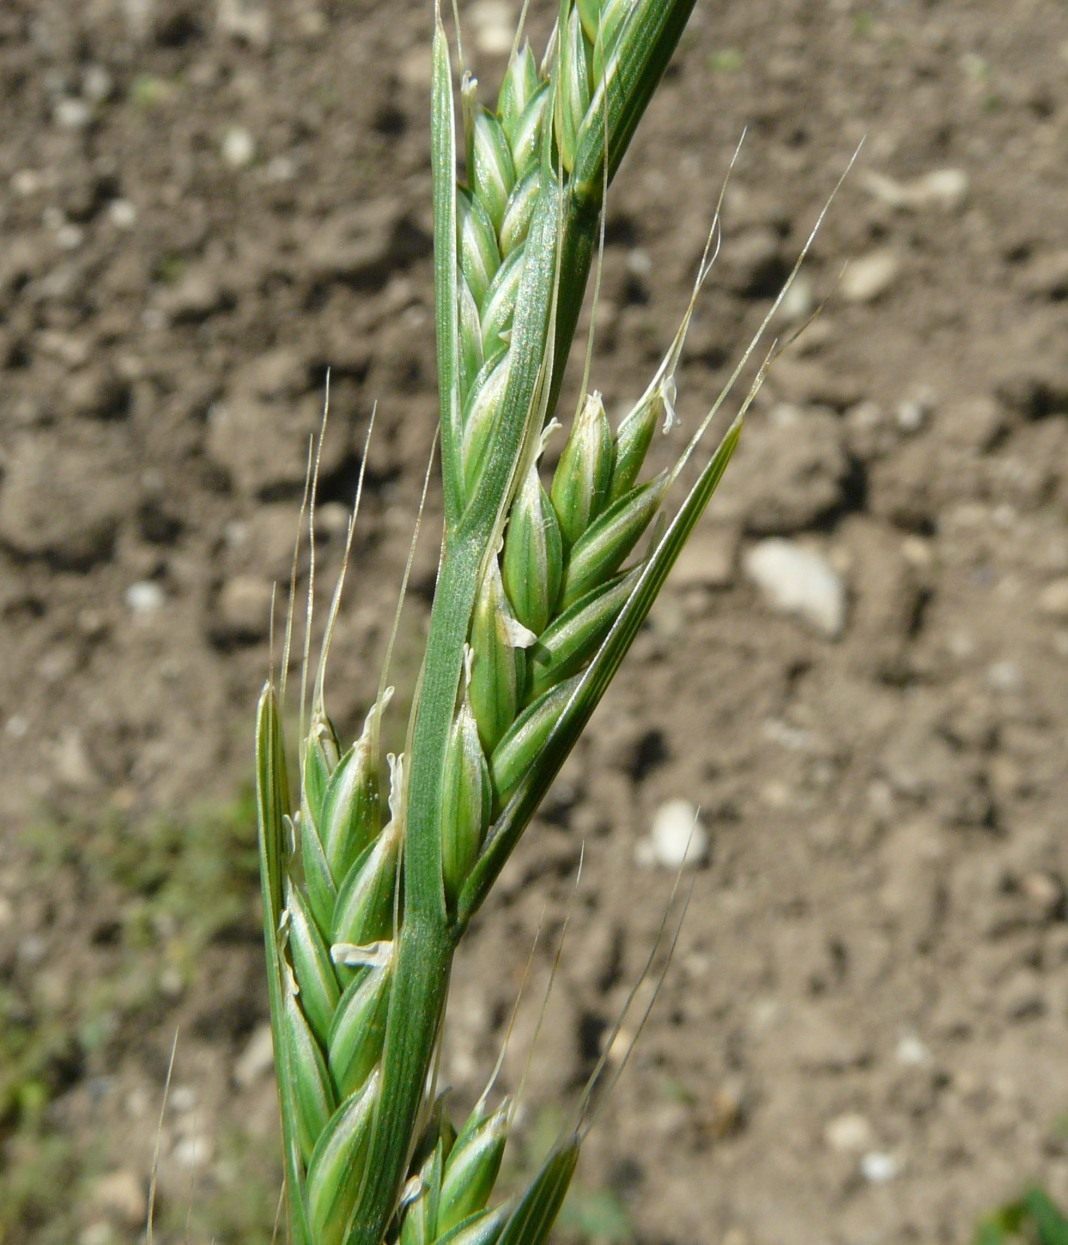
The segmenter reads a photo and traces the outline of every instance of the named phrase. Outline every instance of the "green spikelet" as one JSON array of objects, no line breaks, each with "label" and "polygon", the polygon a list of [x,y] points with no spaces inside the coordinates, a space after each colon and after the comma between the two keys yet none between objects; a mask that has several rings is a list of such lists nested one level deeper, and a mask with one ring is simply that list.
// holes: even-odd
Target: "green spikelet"
[{"label": "green spikelet", "polygon": [[325,1043],[340,992],[336,975],[327,946],[311,914],[306,901],[299,888],[291,884],[288,889],[286,904],[288,920],[288,948],[298,990],[300,1005],[316,1038],[321,1044]]},{"label": "green spikelet", "polygon": [[389,938],[392,934],[400,852],[403,840],[403,823],[394,818],[355,863],[339,889],[333,922],[333,942],[361,946]]},{"label": "green spikelet", "polygon": [[360,1088],[371,1074],[380,1057],[384,1038],[391,974],[389,967],[368,967],[362,969],[346,989],[336,1010],[327,1043],[330,1073],[340,1095],[346,1098]]},{"label": "green spikelet", "polygon": [[477,1107],[460,1132],[445,1165],[437,1218],[438,1233],[446,1232],[484,1209],[494,1186],[504,1153],[510,1119],[510,1103],[506,1102],[488,1115],[481,1106]]},{"label": "green spikelet", "polygon": [[670,480],[669,473],[665,472],[655,480],[632,490],[611,504],[577,541],[571,552],[564,583],[562,605],[565,610],[584,595],[610,578],[629,555],[659,509]]},{"label": "green spikelet", "polygon": [[577,684],[580,675],[559,684],[535,700],[514,722],[491,755],[490,765],[498,806],[504,803],[514,790],[526,772],[533,767]]},{"label": "green spikelet", "polygon": [[558,84],[555,124],[556,135],[562,166],[570,173],[574,167],[579,131],[588,111],[591,97],[591,85],[589,55],[578,10],[573,7],[560,38],[560,80]]},{"label": "green spikelet", "polygon": [[674,421],[674,382],[664,382],[650,395],[637,404],[622,420],[615,436],[615,455],[609,499],[614,502],[632,489],[642,468],[658,422],[663,418],[666,428]]},{"label": "green spikelet", "polygon": [[359,1192],[361,1171],[377,1100],[379,1075],[376,1071],[366,1083],[362,1090],[348,1099],[334,1115],[319,1139],[308,1165],[306,1190],[309,1218],[315,1245],[344,1245],[349,1221]]},{"label": "green spikelet", "polygon": [[503,583],[516,617],[521,624],[536,634],[544,630],[552,616],[559,596],[563,570],[563,541],[555,511],[540,481],[536,468],[531,467],[513,505],[506,534],[502,562]]},{"label": "green spikelet", "polygon": [[488,756],[515,719],[520,703],[521,671],[521,650],[517,648],[517,624],[505,594],[498,563],[493,559],[476,604],[470,634],[470,646],[472,651],[471,674],[468,695],[483,747]]},{"label": "green spikelet", "polygon": [[392,688],[388,688],[368,714],[360,738],[339,761],[324,792],[319,826],[324,852],[335,886],[339,885],[357,858],[380,833],[382,821],[382,798],[380,778],[379,737],[381,718],[392,697]]},{"label": "green spikelet", "polygon": [[528,43],[524,42],[511,58],[500,89],[497,112],[510,147],[514,148],[519,123],[524,113],[540,86],[540,82],[535,57]]},{"label": "green spikelet", "polygon": [[547,1240],[564,1201],[579,1157],[580,1142],[577,1136],[559,1144],[545,1161],[541,1169],[512,1212],[498,1240],[499,1245],[543,1245]]},{"label": "green spikelet", "polygon": [[567,547],[572,546],[604,508],[609,498],[615,459],[615,445],[599,392],[588,395],[576,418],[572,432],[559,460],[552,483],[551,497]]},{"label": "green spikelet", "polygon": [[463,412],[463,428],[462,457],[465,487],[469,495],[474,491],[492,445],[492,438],[501,401],[508,383],[510,360],[507,350],[500,350],[484,364],[472,388]]},{"label": "green spikelet", "polygon": [[472,162],[471,181],[473,195],[485,208],[495,230],[500,228],[511,191],[516,181],[516,173],[507,139],[499,121],[485,109],[479,109],[475,116],[472,146]]},{"label": "green spikelet", "polygon": [[442,845],[443,878],[448,903],[454,902],[477,856],[492,810],[492,790],[487,762],[481,744],[477,725],[469,704],[465,701],[457,715],[448,747],[443,780],[442,815],[443,840]]},{"label": "green spikelet", "polygon": [[460,232],[459,253],[461,272],[469,287],[476,304],[480,306],[501,262],[495,227],[484,204],[466,192],[458,192],[458,211]]},{"label": "green spikelet", "polygon": [[577,672],[593,655],[631,594],[638,574],[637,570],[620,575],[593,589],[563,612],[538,638],[530,653],[529,699],[534,699],[568,676]]}]

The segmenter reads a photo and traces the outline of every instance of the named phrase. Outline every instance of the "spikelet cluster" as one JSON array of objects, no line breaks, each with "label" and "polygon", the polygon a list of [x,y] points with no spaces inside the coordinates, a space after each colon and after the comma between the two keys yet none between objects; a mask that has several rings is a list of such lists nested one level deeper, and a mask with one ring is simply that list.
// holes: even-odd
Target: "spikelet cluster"
[{"label": "spikelet cluster", "polygon": [[[650,391],[613,432],[598,393],[584,396],[550,482],[543,481],[536,459],[521,480],[509,514],[502,551],[488,566],[471,622],[468,673],[450,744],[444,784],[450,816],[443,818],[443,877],[448,903],[454,904],[490,825],[554,726],[578,676],[610,628],[633,587],[634,570],[621,570],[655,515],[666,490],[667,475],[642,484],[637,481],[657,423],[671,410],[670,381]],[[549,138],[565,171],[570,171],[596,83],[603,78],[624,19],[634,6],[626,0],[586,0],[572,8],[558,39],[557,78],[552,89],[526,44],[512,56],[494,111],[475,103],[470,81],[464,87],[468,185],[460,191],[458,221],[463,479],[472,493],[493,444],[494,426],[508,382],[511,327],[532,214],[539,194],[542,151]]]}]

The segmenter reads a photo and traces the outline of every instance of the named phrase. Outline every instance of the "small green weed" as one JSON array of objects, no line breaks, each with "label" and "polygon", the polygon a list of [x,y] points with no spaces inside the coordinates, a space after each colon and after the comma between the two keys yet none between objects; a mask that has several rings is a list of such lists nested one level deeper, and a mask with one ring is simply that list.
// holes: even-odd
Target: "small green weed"
[{"label": "small green weed", "polygon": [[1045,1191],[1036,1187],[1027,1191],[1017,1200],[1001,1208],[979,1223],[974,1239],[974,1245],[1068,1245],[1068,1220]]}]

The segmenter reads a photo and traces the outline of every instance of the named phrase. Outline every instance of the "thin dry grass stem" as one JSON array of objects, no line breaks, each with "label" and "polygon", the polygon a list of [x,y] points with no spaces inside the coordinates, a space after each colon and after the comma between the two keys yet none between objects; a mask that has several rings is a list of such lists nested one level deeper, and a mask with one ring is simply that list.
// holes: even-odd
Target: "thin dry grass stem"
[{"label": "thin dry grass stem", "polygon": [[276,1209],[271,1238],[271,1245],[276,1245],[279,1239],[279,1235],[283,1220],[285,1206],[286,1186],[284,1173],[283,1173]]},{"label": "thin dry grass stem", "polygon": [[[573,1131],[584,1138],[593,1126],[596,1109],[593,1105],[594,1095],[612,1056],[614,1046],[642,987],[651,974],[655,960],[663,943],[670,916],[680,892],[685,864],[679,866],[659,924],[642,969],[630,988],[611,1029],[602,1042],[601,1054],[587,1081],[576,1108]],[[691,880],[668,945],[667,953],[653,990],[613,1077],[609,1084],[610,1089],[617,1084],[648,1020],[670,968],[693,893],[695,882]]]},{"label": "thin dry grass stem", "polygon": [[606,113],[604,119],[604,148],[605,154],[602,191],[602,206],[599,214],[597,252],[593,273],[593,286],[591,304],[590,321],[585,349],[582,379],[580,390],[580,403],[589,390],[596,334],[596,314],[600,299],[605,245],[608,196],[608,134]]},{"label": "thin dry grass stem", "polygon": [[521,1004],[532,970],[535,955],[542,936],[548,906],[543,905],[524,967],[520,982],[494,1067],[478,1100],[478,1108],[484,1110],[501,1072],[517,1021]]},{"label": "thin dry grass stem", "polygon": [[536,1024],[528,1048],[523,1070],[514,1095],[510,1117],[514,1116],[515,1111],[524,1091],[530,1072],[536,1046],[545,1021],[552,992],[562,959],[563,952],[582,876],[585,849],[583,845],[580,849],[580,857],[574,882],[555,949],[549,975],[543,995]]},{"label": "thin dry grass stem", "polygon": [[[741,375],[751,360],[811,251],[827,213],[858,158],[863,145],[863,139],[853,153],[821,209],[788,275],[757,329],[743,351],[741,357],[717,396],[708,412],[683,452],[673,472],[676,479],[699,445],[712,422],[734,390]],[[761,384],[768,369],[779,352],[775,341],[758,374],[758,380]],[[747,411],[760,388],[758,383],[748,394],[745,405]]]},{"label": "thin dry grass stem", "polygon": [[303,537],[305,515],[308,507],[314,459],[314,437],[309,436],[304,486],[297,522],[291,564],[288,590],[287,613],[279,675],[279,700],[284,701],[287,686],[295,623],[296,584],[298,575],[300,547]]},{"label": "thin dry grass stem", "polygon": [[352,507],[347,526],[345,545],[343,550],[341,566],[332,596],[318,664],[312,704],[313,714],[324,712],[324,689],[327,664],[339,613],[348,569],[350,565],[351,553],[355,530],[362,500],[365,478],[377,411],[377,402],[372,406]]},{"label": "thin dry grass stem", "polygon": [[146,1245],[154,1245],[154,1224],[158,1187],[158,1180],[164,1120],[176,1061],[176,1056],[180,1033],[180,1029],[176,1027],[168,1062],[164,1085],[160,1111],[157,1123],[150,1177],[146,1215]]},{"label": "thin dry grass stem", "polygon": [[[309,711],[307,700],[314,611],[314,601],[316,562],[315,535],[315,514],[321,467],[322,450],[329,421],[331,372],[328,367],[325,382],[324,402],[318,438],[316,442],[307,513],[307,533],[309,556],[308,587],[307,587],[299,705],[299,737],[303,740],[305,736]],[[301,775],[303,779],[303,752],[301,758]]]},{"label": "thin dry grass stem", "polygon": [[438,441],[435,436],[427,461],[417,512],[389,637],[384,655],[378,690],[378,698],[382,697],[387,689],[392,660],[414,561],[417,544],[421,530],[432,471],[436,456]]}]

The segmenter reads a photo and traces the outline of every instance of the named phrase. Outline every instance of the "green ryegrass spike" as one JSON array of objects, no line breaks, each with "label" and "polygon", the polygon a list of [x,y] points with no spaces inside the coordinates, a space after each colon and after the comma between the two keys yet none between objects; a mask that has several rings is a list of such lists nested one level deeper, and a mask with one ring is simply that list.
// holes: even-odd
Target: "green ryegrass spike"
[{"label": "green ryegrass spike", "polygon": [[640,119],[665,70],[697,0],[641,0],[628,13],[601,76],[577,138],[577,150],[572,173],[571,192],[580,203],[600,207],[605,182],[611,183]]}]

